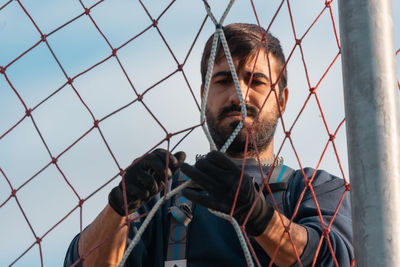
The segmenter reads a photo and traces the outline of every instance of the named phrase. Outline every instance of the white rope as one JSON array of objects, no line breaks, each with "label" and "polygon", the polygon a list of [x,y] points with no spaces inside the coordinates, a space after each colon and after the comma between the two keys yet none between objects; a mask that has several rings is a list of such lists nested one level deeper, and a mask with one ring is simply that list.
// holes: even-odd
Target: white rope
[{"label": "white rope", "polygon": [[[205,80],[200,117],[200,121],[203,123],[202,127],[213,151],[217,148],[205,122],[205,113],[211,78],[216,55],[218,42],[220,39],[231,73],[232,77],[241,105],[241,112],[244,121],[247,115],[246,107],[240,87],[237,75],[226,39],[221,26],[234,2],[234,0],[231,0],[218,23],[211,11],[209,6],[205,3],[205,8],[208,15],[216,26],[216,31],[214,34]],[[164,199],[162,198],[156,202],[156,203],[150,211],[126,250],[118,267],[122,267],[133,249],[139,241],[143,233],[161,205],[164,203]],[[243,250],[248,266],[253,267],[254,265],[253,261],[243,234],[237,221],[233,218],[231,220],[229,215],[218,211],[210,210],[214,215],[226,220],[231,221]],[[243,126],[243,121],[241,121],[239,123],[225,143],[222,147],[220,151],[225,152],[242,128]],[[189,185],[191,184],[191,179],[167,193],[166,199],[169,199]]]},{"label": "white rope", "polygon": [[[224,51],[231,73],[232,77],[235,87],[237,93],[241,104],[241,111],[243,119],[245,119],[247,115],[246,107],[240,87],[235,68],[230,52],[225,36],[221,27],[222,24],[234,2],[234,0],[231,0],[228,5],[218,25],[208,5],[204,4],[208,15],[216,26],[216,31],[214,35],[212,46],[209,59],[207,71],[204,83],[203,96],[201,109],[200,120],[203,124],[202,127],[205,134],[211,146],[211,150],[216,150],[215,142],[212,138],[208,128],[205,122],[205,113],[207,102],[211,77],[216,55],[216,49],[219,39],[223,47]],[[226,151],[242,128],[243,126],[243,121],[240,121],[239,123],[225,143],[220,150],[222,152],[226,152]]]},{"label": "white rope", "polygon": [[200,116],[200,120],[203,124],[202,125],[203,130],[211,146],[211,150],[216,150],[216,146],[211,136],[207,126],[205,122],[205,113],[207,101],[209,90],[211,75],[213,68],[216,55],[216,49],[218,42],[219,37],[217,32],[215,32],[214,35],[212,46],[210,53],[209,61],[204,84],[203,92],[203,96],[201,109]]},{"label": "white rope", "polygon": [[[119,264],[118,263],[118,267],[122,267],[126,261],[131,252],[140,239],[143,233],[159,208],[163,203],[164,202],[164,198],[160,198],[153,207],[148,214],[131,242],[125,252]],[[191,180],[189,180],[167,193],[166,197],[167,201],[169,199],[176,194],[192,183]]]},{"label": "white rope", "polygon": [[235,1],[236,0],[231,0],[228,5],[221,18],[219,22],[220,25],[222,25],[225,19],[229,12]]},{"label": "white rope", "polygon": [[[222,29],[217,27],[217,31],[221,39],[221,42],[224,49],[225,54],[231,73],[232,77],[235,87],[237,93],[241,104],[241,109],[243,120],[246,118],[247,114],[246,107],[240,87],[238,79],[235,68],[226,39]],[[231,144],[243,126],[243,121],[240,121],[239,123],[232,133],[230,137],[226,140],[225,144],[221,147],[221,152],[225,152]]]},{"label": "white rope", "polygon": [[210,8],[206,2],[204,2],[205,8],[208,16],[212,21],[216,26],[218,23],[215,17],[212,13]]},{"label": "white rope", "polygon": [[214,215],[231,222],[234,229],[239,238],[239,241],[245,256],[247,262],[249,267],[254,267],[254,265],[251,254],[248,247],[242,232],[238,223],[235,218],[232,217],[231,220],[229,215],[221,212],[209,209],[210,212],[214,214]]}]

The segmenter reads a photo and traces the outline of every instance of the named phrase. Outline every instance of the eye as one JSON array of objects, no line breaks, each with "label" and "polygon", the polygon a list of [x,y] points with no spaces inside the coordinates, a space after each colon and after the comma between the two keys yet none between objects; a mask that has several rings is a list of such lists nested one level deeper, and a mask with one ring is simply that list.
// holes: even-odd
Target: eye
[{"label": "eye", "polygon": [[262,80],[254,79],[252,80],[252,84],[253,86],[264,85],[265,84]]},{"label": "eye", "polygon": [[218,80],[214,83],[216,83],[222,85],[229,85],[232,81],[233,80],[229,78],[226,78]]}]

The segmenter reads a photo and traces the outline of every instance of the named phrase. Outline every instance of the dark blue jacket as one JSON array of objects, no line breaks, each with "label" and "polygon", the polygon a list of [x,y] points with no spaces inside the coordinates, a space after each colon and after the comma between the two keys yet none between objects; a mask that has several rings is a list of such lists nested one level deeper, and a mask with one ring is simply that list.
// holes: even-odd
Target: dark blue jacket
[{"label": "dark blue jacket", "polygon": [[[189,229],[189,235],[187,257],[189,267],[232,266],[247,266],[244,255],[235,232],[230,223],[212,214],[205,208],[195,204],[193,212],[194,216]],[[170,218],[168,212],[171,201],[167,201],[157,213],[144,233],[140,241],[133,250],[127,261],[126,266],[152,266],[163,267],[166,252]],[[342,203],[330,229],[329,238],[334,254],[339,266],[349,266],[354,256],[352,241],[352,230],[349,192],[346,192]],[[308,234],[308,242],[300,258],[303,266],[311,266],[313,262],[323,232],[319,215],[314,199],[309,188],[307,188],[299,206],[298,211],[293,221],[305,227]],[[319,170],[316,174],[312,184],[325,226],[330,223],[341,198],[345,191],[344,180]],[[290,219],[295,211],[297,203],[305,187],[305,180],[302,171],[294,171],[288,182],[286,190],[281,190],[274,193],[274,197],[281,213]],[[328,244],[324,237],[316,262],[316,266],[336,266]],[[66,256],[64,266],[69,266],[79,258],[78,247],[79,234],[73,239]],[[270,258],[258,244],[255,240],[251,238],[252,245],[262,266],[268,266]],[[139,213],[148,212],[160,196],[157,196],[139,210]],[[129,236],[133,238],[142,221],[131,224]],[[252,165],[246,165],[245,171],[251,175],[258,172],[258,166]],[[309,179],[313,174],[314,169],[305,168],[304,172]],[[266,198],[270,201],[272,200],[267,193]],[[267,173],[268,167],[263,170]]]}]

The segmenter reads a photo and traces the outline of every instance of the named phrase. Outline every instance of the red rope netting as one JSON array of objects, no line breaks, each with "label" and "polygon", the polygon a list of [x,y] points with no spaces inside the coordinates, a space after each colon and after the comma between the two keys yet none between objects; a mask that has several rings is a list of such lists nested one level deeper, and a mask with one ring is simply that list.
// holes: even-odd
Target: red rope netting
[{"label": "red rope netting", "polygon": [[[77,232],[81,232],[104,206],[108,192],[120,180],[124,170],[134,158],[144,156],[161,145],[171,151],[184,149],[188,154],[207,153],[208,146],[204,139],[199,141],[201,123],[197,120],[200,109],[199,91],[200,79],[193,69],[198,67],[204,42],[215,29],[207,14],[201,1],[194,6],[173,1],[162,7],[154,6],[143,0],[131,5],[124,2],[76,0],[71,12],[61,12],[59,7],[53,10],[28,1],[10,0],[0,6],[0,19],[4,16],[11,24],[17,21],[30,33],[14,31],[15,37],[2,37],[0,64],[0,207],[2,243],[0,261],[1,265],[60,265],[70,241]],[[320,1],[311,7],[305,7],[295,1],[284,0],[266,7],[264,3],[246,2],[247,20],[265,28],[279,38],[286,53],[291,101],[284,115],[280,112],[280,123],[276,135],[276,158],[283,155],[286,164],[299,169],[311,164],[315,171],[311,178],[304,175],[305,187],[297,204],[298,208],[305,193],[310,192],[317,208],[319,201],[312,184],[317,171],[323,167],[344,179],[342,199],[336,199],[337,206],[334,216],[327,222],[319,211],[320,222],[324,233],[315,252],[314,263],[323,242],[327,242],[333,259],[335,255],[329,237],[330,229],[343,199],[350,189],[346,166],[343,105],[340,72],[340,46],[337,29],[337,1]],[[237,8],[235,3],[225,23],[236,22],[242,18],[243,6]],[[212,13],[222,11],[227,6],[209,3]],[[248,239],[246,239],[256,264],[260,265]],[[52,246],[59,248],[57,258],[52,258]],[[279,98],[273,86],[268,97]],[[110,22],[110,16],[120,24],[118,30]],[[297,210],[285,227],[289,231]],[[289,233],[290,240],[300,264],[299,256]],[[51,17],[47,25],[43,19],[44,13]],[[274,261],[279,249],[279,245],[272,257]],[[5,27],[0,20],[0,34]],[[177,100],[168,103],[171,95]],[[249,140],[255,137],[250,133]],[[272,192],[266,184],[272,198]]]},{"label": "red rope netting", "polygon": [[[399,58],[400,50],[399,48],[396,52],[396,57]],[[400,82],[398,77],[398,86],[400,90]]]}]

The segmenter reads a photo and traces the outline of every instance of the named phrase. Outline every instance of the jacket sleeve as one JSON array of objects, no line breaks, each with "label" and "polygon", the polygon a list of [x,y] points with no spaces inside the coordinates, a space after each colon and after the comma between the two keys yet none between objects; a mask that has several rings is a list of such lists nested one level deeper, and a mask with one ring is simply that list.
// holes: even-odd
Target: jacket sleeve
[{"label": "jacket sleeve", "polygon": [[[314,199],[312,192],[309,187],[304,192],[305,184],[305,177],[301,171],[296,171],[289,185],[286,197],[289,219],[295,212],[296,206],[300,200],[299,208],[294,218],[294,222],[301,225],[306,228],[308,235],[308,242],[300,258],[303,266],[312,266],[315,259],[315,266],[350,266],[354,256],[352,241],[352,230],[351,215],[350,194],[346,190],[344,180],[334,176],[324,171],[317,171],[312,183],[316,201]],[[308,178],[312,177],[314,170],[309,167],[303,170]],[[340,204],[337,215],[335,215],[335,211]],[[324,232],[324,228],[327,229],[331,222],[330,228]],[[301,198],[303,191],[305,196]],[[324,227],[322,227],[321,217]],[[298,266],[297,262],[294,266]],[[340,202],[343,196],[341,204]]]},{"label": "jacket sleeve", "polygon": [[[155,216],[147,227],[138,243],[134,248],[129,256],[125,265],[123,266],[161,266],[164,256],[162,247],[164,243],[164,239],[163,239],[165,228],[164,223],[160,223],[163,219],[166,207],[165,209],[164,207],[156,212]],[[75,263],[80,257],[78,250],[78,245],[80,234],[77,234],[71,242],[66,254],[64,261],[64,267],[68,267]],[[128,244],[133,239],[145,218],[142,218],[135,222],[130,224],[128,239]],[[157,197],[138,210],[136,217],[142,214],[148,213],[159,197]],[[82,262],[79,262],[75,267],[82,267]]]},{"label": "jacket sleeve", "polygon": [[[169,217],[168,208],[170,204],[170,200],[167,200],[157,212],[147,227],[138,243],[134,248],[129,256],[125,265],[126,267],[133,266],[137,267],[144,266],[163,266],[164,252],[164,247],[167,241],[165,237],[169,230],[169,221],[167,220]],[[71,242],[66,254],[64,262],[64,267],[68,267],[75,263],[80,257],[78,250],[78,245],[80,234],[77,234]],[[135,217],[139,217],[139,215],[143,215],[148,213],[159,199],[163,197],[163,191],[162,191],[137,211]],[[128,243],[133,239],[145,218],[143,217],[130,224],[128,239]],[[79,262],[75,267],[82,267],[82,262]],[[169,190],[171,189],[171,180],[167,185]],[[174,175],[173,180],[177,179]]]},{"label": "jacket sleeve", "polygon": [[[69,267],[79,259],[78,246],[79,238],[79,234],[74,237],[74,238],[71,242],[66,254],[64,261],[64,267]],[[76,266],[75,264],[76,267],[81,267],[83,263],[79,262]]]}]

